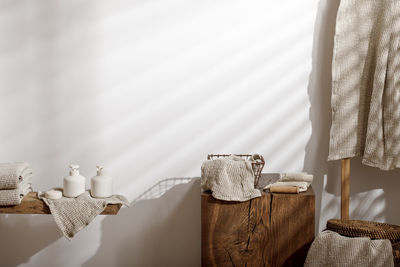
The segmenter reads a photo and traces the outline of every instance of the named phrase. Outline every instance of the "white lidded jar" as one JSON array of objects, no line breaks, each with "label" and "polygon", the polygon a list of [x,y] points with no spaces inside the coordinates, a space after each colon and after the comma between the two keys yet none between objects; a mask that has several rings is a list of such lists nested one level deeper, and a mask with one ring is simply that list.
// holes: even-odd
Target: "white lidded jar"
[{"label": "white lidded jar", "polygon": [[86,181],[85,177],[80,175],[79,172],[79,165],[70,165],[70,169],[69,176],[65,177],[63,183],[63,193],[65,197],[68,197],[73,198],[78,196],[85,192],[85,181]]},{"label": "white lidded jar", "polygon": [[97,166],[97,175],[91,178],[91,196],[94,198],[104,198],[111,197],[113,194],[113,179],[109,176],[106,173],[106,172],[102,166]]}]

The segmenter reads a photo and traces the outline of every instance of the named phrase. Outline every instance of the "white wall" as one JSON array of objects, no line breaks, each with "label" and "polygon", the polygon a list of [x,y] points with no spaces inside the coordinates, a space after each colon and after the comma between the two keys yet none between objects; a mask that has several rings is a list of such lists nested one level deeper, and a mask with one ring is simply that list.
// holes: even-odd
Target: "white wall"
[{"label": "white wall", "polygon": [[[0,162],[28,160],[35,170],[35,190],[44,190],[61,185],[70,163],[79,163],[84,176],[92,176],[98,163],[104,164],[115,178],[116,192],[126,195],[132,203],[132,208],[121,210],[118,216],[100,216],[70,242],[62,238],[51,216],[0,215],[0,256],[7,266],[200,266],[200,207],[198,179],[174,179],[178,177],[198,177],[200,165],[208,153],[262,153],[267,160],[265,172],[296,171],[304,170],[315,174],[314,190],[317,196],[317,229],[323,229],[327,219],[339,216],[339,166],[337,162],[327,162],[330,120],[330,69],[335,18],[339,0],[301,1],[292,0],[208,1],[181,0],[111,1],[0,1]],[[400,185],[399,171],[381,172],[353,161],[351,212],[353,218],[400,223],[399,215],[395,210],[397,189]]]}]

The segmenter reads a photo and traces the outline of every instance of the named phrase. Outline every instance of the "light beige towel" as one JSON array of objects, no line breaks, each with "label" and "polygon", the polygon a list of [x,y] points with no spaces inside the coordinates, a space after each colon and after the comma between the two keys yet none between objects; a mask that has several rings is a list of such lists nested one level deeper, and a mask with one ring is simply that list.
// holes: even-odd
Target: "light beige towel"
[{"label": "light beige towel", "polygon": [[281,172],[279,181],[283,182],[286,181],[292,181],[307,182],[311,184],[313,180],[313,175],[305,173],[306,172],[302,172],[300,173],[282,173]]},{"label": "light beige towel", "polygon": [[10,189],[0,190],[0,206],[19,205],[24,197],[30,192],[32,191],[32,175],[29,175],[20,182],[18,188],[14,189]]},{"label": "light beige towel", "polygon": [[68,240],[71,240],[75,234],[85,227],[98,215],[106,208],[107,204],[121,204],[129,206],[128,200],[124,197],[120,195],[113,195],[112,197],[101,199],[92,198],[89,192],[87,191],[75,198],[68,198],[64,197],[54,200],[45,198],[43,193],[38,193],[39,198],[43,200],[47,204],[56,223],[63,234]]},{"label": "light beige towel", "polygon": [[0,163],[0,190],[5,189],[16,189],[23,179],[27,177],[32,175],[32,170],[28,162],[16,162],[14,163]]},{"label": "light beige towel", "polygon": [[330,137],[329,160],[334,160],[352,157],[361,156],[363,164],[386,170],[400,167],[400,27],[400,0],[346,0],[340,2],[337,18],[332,67],[332,123]]},{"label": "light beige towel", "polygon": [[295,186],[270,186],[269,189],[271,193],[286,193],[297,194],[301,191],[299,191],[299,187]]},{"label": "light beige towel", "polygon": [[262,196],[260,190],[254,188],[254,175],[251,162],[242,158],[235,156],[225,157],[212,160],[208,160],[203,163],[201,169],[201,185],[204,190],[211,190],[213,197],[217,199],[229,201],[246,201],[253,198]]},{"label": "light beige towel", "polygon": [[307,191],[307,190],[311,183],[305,182],[289,181],[281,182],[279,181],[268,185],[264,187],[264,189],[268,189],[271,187],[277,187],[281,186],[282,187],[288,187],[286,186],[293,187],[297,187],[299,188],[299,192],[303,192]]},{"label": "light beige towel", "polygon": [[391,242],[388,240],[372,240],[367,237],[344,237],[335,232],[327,230],[318,235],[310,247],[304,266],[307,267],[318,267],[322,266],[337,267],[390,267],[394,266]]}]

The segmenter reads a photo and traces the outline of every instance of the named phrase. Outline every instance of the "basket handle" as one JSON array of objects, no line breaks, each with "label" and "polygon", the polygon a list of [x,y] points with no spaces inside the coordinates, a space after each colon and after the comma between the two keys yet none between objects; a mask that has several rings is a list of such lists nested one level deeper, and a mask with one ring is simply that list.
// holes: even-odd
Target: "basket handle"
[{"label": "basket handle", "polygon": [[264,164],[265,162],[263,156],[259,154],[253,154],[251,158],[251,160],[256,161],[257,160],[261,160]]}]

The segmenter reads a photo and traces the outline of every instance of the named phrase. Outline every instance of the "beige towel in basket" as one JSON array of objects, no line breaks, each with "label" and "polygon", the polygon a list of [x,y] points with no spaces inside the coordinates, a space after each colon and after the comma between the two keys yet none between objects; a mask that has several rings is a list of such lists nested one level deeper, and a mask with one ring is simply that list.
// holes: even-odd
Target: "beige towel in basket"
[{"label": "beige towel in basket", "polygon": [[217,199],[229,201],[246,201],[253,198],[261,196],[261,192],[254,188],[254,175],[251,162],[242,158],[235,156],[230,156],[225,158],[220,158],[212,160],[208,160],[203,163],[201,169],[201,185],[204,190],[211,190],[213,197]]},{"label": "beige towel in basket", "polygon": [[310,247],[304,266],[307,267],[318,267],[322,266],[341,267],[390,267],[394,265],[391,242],[388,240],[372,240],[368,237],[344,237],[335,232],[327,230],[318,235]]}]

